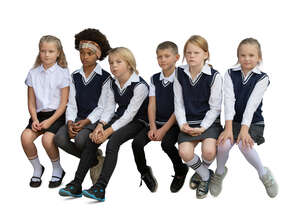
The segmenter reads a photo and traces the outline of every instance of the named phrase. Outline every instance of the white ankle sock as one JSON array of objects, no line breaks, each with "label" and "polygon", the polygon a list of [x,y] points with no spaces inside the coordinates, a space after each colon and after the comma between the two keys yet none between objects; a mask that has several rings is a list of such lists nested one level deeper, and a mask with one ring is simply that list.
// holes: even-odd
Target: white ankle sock
[{"label": "white ankle sock", "polygon": [[252,146],[252,150],[251,148],[244,148],[243,149],[242,144],[241,141],[238,145],[240,150],[246,159],[252,166],[256,168],[257,171],[260,178],[266,173],[266,171],[262,164],[258,154],[254,148]]},{"label": "white ankle sock", "polygon": [[[62,177],[63,170],[60,164],[60,159],[59,159],[55,161],[50,161],[52,162],[53,170],[52,176],[57,176],[51,178],[51,181],[55,181],[53,182],[60,180],[58,179]],[[58,177],[59,178],[55,178],[57,177]]]},{"label": "white ankle sock", "polygon": [[[30,160],[29,158],[29,160],[33,167],[34,168],[33,177],[41,177],[42,173],[42,167],[41,165],[38,157],[35,158]],[[33,178],[32,177],[32,181],[39,181],[39,179]]]},{"label": "white ankle sock", "polygon": [[225,171],[225,165],[228,159],[229,155],[229,153],[234,144],[231,144],[229,139],[224,142],[224,144],[218,146],[217,149],[217,167],[216,172],[218,175],[222,175]]}]

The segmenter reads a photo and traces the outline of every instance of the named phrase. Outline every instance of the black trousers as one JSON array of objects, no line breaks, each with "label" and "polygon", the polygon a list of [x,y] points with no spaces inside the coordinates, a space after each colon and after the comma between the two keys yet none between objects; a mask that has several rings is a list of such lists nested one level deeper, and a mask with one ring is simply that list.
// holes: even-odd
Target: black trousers
[{"label": "black trousers", "polygon": [[[182,161],[180,157],[177,149],[175,145],[177,141],[179,132],[179,128],[176,124],[170,128],[162,139],[161,144],[162,150],[167,154],[171,161],[172,161],[174,170],[176,175],[180,175],[184,174],[186,168]],[[148,137],[148,135],[149,127],[144,127],[133,140],[132,147],[134,156],[138,171],[142,174],[144,174],[148,169],[145,156],[144,147],[151,141]],[[159,129],[162,126],[158,126]]]},{"label": "black trousers", "polygon": [[[134,138],[145,126],[145,124],[138,120],[134,120],[125,126],[114,132],[111,136],[107,144],[106,150],[106,154],[103,165],[102,171],[98,180],[96,183],[106,187],[109,181],[117,163],[119,149],[122,144],[129,140]],[[96,156],[99,145],[94,143],[89,139],[83,152],[81,156],[80,162],[75,175],[75,182],[82,183],[89,169],[90,168],[98,163]],[[109,127],[112,123],[110,123],[103,128]]]}]

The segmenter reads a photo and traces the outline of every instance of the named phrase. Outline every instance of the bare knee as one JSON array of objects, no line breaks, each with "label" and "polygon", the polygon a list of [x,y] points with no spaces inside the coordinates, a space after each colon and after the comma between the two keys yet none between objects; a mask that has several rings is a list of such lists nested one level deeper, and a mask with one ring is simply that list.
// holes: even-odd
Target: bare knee
[{"label": "bare knee", "polygon": [[204,151],[203,150],[202,157],[203,159],[209,161],[215,160],[214,159],[216,155],[216,150],[214,149],[208,149]]},{"label": "bare knee", "polygon": [[36,137],[32,130],[28,129],[26,129],[22,132],[21,137],[21,142],[23,146],[27,146],[28,145],[33,144],[33,142],[36,138]]},{"label": "bare knee", "polygon": [[51,148],[51,147],[55,146],[54,141],[54,136],[56,136],[52,133],[46,132],[42,137],[42,144],[45,149]]},{"label": "bare knee", "polygon": [[182,159],[186,162],[187,162],[193,159],[194,155],[194,150],[187,146],[181,145],[180,143],[179,148],[179,154]]}]

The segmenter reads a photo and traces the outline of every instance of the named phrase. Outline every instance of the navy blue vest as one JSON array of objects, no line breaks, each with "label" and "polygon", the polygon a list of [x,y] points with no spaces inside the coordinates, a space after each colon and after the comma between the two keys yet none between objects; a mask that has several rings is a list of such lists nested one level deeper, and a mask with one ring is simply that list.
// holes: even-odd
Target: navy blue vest
[{"label": "navy blue vest", "polygon": [[164,83],[164,80],[160,80],[160,74],[162,73],[157,73],[152,76],[151,81],[152,83],[155,87],[156,110],[156,122],[159,124],[163,124],[167,122],[173,113],[174,111],[174,99],[173,82],[170,82]]},{"label": "navy blue vest", "polygon": [[101,95],[102,87],[109,79],[110,78],[110,74],[104,70],[102,68],[102,75],[99,74],[95,72],[94,71],[93,75],[88,82],[85,82],[84,78],[79,72],[75,73],[72,74],[72,80],[75,86],[76,92],[76,93],[75,97],[78,111],[77,113],[77,117],[84,118],[85,118],[97,107],[100,96]]},{"label": "navy blue vest", "polygon": [[[229,68],[228,72],[232,80],[236,102],[235,100],[235,115],[233,121],[240,123],[242,122],[244,112],[247,105],[248,100],[253,90],[258,82],[263,79],[267,77],[268,77],[266,73],[261,72],[261,74],[253,73],[251,73],[245,80],[244,78],[241,70],[235,71]],[[261,108],[262,108],[262,101],[254,113],[252,121],[252,123],[255,123],[264,121]]]},{"label": "navy blue vest", "polygon": [[[115,102],[119,105],[115,113],[118,118],[119,118],[123,115],[129,104],[134,94],[134,88],[140,84],[144,84],[149,88],[148,84],[146,82],[143,78],[139,77],[140,81],[138,82],[132,82],[131,85],[127,86],[128,87],[123,90],[125,91],[120,91],[120,90],[116,84],[114,79],[111,80],[111,87],[113,91],[114,95]],[[149,99],[149,97],[147,96],[133,120],[140,119],[146,122],[148,122],[147,111]]]},{"label": "navy blue vest", "polygon": [[177,78],[182,88],[182,92],[187,122],[190,124],[200,124],[204,118],[206,114],[210,109],[209,102],[211,87],[213,85],[215,78],[218,73],[219,72],[211,68],[211,75],[208,75],[202,72],[194,82],[190,79],[188,75],[184,71],[184,69],[179,67],[176,72]]}]

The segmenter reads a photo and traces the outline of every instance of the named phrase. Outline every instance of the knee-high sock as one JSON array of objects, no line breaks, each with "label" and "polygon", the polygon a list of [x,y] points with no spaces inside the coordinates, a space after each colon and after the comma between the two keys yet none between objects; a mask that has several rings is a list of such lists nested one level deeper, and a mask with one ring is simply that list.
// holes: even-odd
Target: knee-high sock
[{"label": "knee-high sock", "polygon": [[257,171],[259,175],[259,177],[262,177],[266,172],[263,166],[258,154],[254,148],[243,148],[241,143],[240,141],[238,145],[240,150],[246,159]]},{"label": "knee-high sock", "polygon": [[219,145],[217,149],[217,166],[216,173],[220,175],[222,175],[225,171],[225,165],[228,159],[229,155],[229,153],[234,144],[231,144],[229,139],[224,142],[224,144]]},{"label": "knee-high sock", "polygon": [[201,180],[207,181],[209,178],[209,171],[207,167],[208,166],[204,166],[206,165],[202,163],[200,157],[198,155],[194,154],[194,156],[192,160],[186,162],[187,165],[196,171],[196,173],[203,179]]}]

